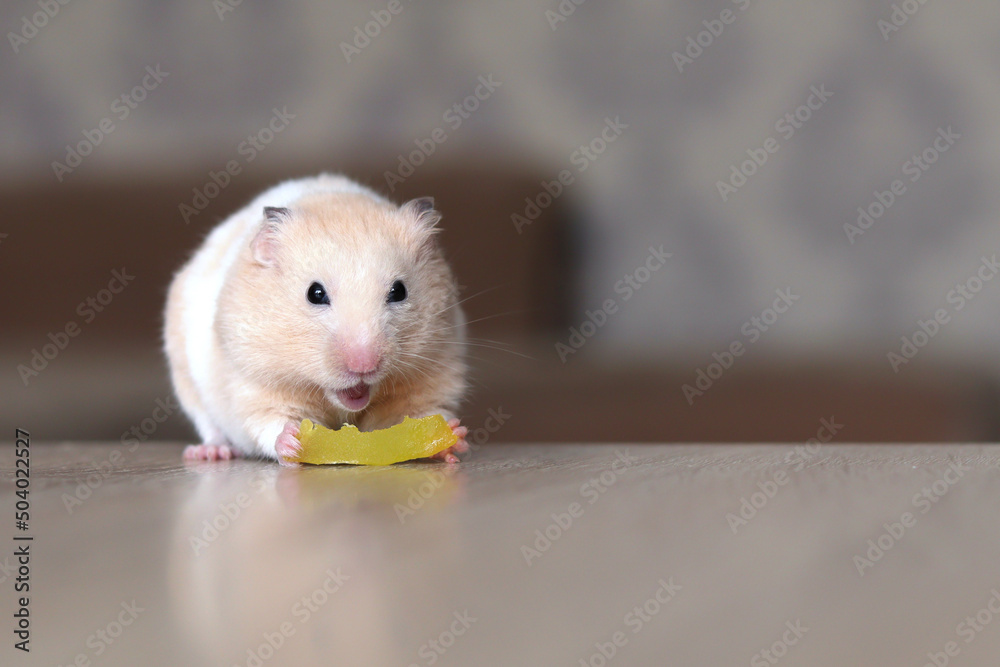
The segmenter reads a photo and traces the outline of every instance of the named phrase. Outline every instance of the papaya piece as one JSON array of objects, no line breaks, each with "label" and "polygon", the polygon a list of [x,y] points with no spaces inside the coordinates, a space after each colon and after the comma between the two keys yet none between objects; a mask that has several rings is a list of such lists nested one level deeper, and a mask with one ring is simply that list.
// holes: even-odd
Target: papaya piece
[{"label": "papaya piece", "polygon": [[453,446],[458,439],[442,415],[433,415],[419,419],[405,418],[402,423],[392,427],[369,432],[361,432],[354,425],[345,424],[335,431],[305,419],[301,422],[299,440],[302,445],[302,451],[298,459],[299,463],[322,464],[386,465],[432,456]]}]

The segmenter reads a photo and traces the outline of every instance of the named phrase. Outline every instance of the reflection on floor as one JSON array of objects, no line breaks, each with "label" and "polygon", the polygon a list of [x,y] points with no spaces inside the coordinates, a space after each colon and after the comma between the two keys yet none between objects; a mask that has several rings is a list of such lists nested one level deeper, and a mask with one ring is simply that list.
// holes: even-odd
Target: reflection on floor
[{"label": "reflection on floor", "polygon": [[[198,665],[737,665],[920,665],[944,658],[961,665],[996,664],[1000,637],[1000,446],[680,446],[632,445],[486,446],[458,466],[416,463],[383,468],[317,467],[290,469],[253,461],[184,465],[177,445],[145,445],[133,451],[118,446],[31,444],[31,578],[32,652],[25,656],[5,646],[3,664]],[[4,548],[0,560],[4,610],[14,613],[13,548]],[[1,453],[3,506],[14,512],[13,450]]]}]

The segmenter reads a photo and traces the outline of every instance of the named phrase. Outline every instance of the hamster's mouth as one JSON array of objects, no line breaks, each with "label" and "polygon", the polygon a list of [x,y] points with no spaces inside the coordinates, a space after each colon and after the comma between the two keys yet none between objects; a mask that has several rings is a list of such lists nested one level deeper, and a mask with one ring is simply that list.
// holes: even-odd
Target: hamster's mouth
[{"label": "hamster's mouth", "polygon": [[365,408],[368,404],[370,400],[370,386],[362,382],[350,388],[336,391],[336,395],[339,401],[350,411],[359,411]]}]

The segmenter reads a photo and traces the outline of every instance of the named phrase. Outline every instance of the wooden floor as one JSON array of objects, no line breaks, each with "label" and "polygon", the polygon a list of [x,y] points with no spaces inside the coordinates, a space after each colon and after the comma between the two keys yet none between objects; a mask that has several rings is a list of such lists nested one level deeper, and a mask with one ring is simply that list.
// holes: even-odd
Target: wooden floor
[{"label": "wooden floor", "polygon": [[410,464],[384,468],[312,467],[293,470],[258,462],[183,464],[176,445],[32,445],[31,510],[31,552],[31,654],[13,650],[13,448],[0,453],[5,543],[0,554],[3,665],[473,665],[540,665],[997,665],[1000,646],[1000,446],[825,446],[811,452],[788,446],[486,446],[460,465]]}]

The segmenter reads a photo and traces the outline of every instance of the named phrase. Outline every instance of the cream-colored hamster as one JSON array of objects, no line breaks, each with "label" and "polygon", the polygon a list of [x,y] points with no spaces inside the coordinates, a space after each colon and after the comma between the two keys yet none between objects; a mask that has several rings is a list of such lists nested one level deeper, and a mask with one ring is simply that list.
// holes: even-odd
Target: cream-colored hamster
[{"label": "cream-colored hamster", "polygon": [[455,412],[466,390],[465,319],[459,304],[457,285],[435,239],[439,217],[430,198],[412,200],[399,207],[343,176],[325,175],[289,181],[268,190],[216,227],[171,283],[166,308],[164,341],[174,388],[203,443],[186,448],[184,458],[211,460],[253,455],[287,463],[299,451],[298,425],[304,417],[333,428],[346,422],[368,430],[393,426],[408,416],[444,415],[460,439],[456,446],[436,457],[453,463],[468,447]]}]

